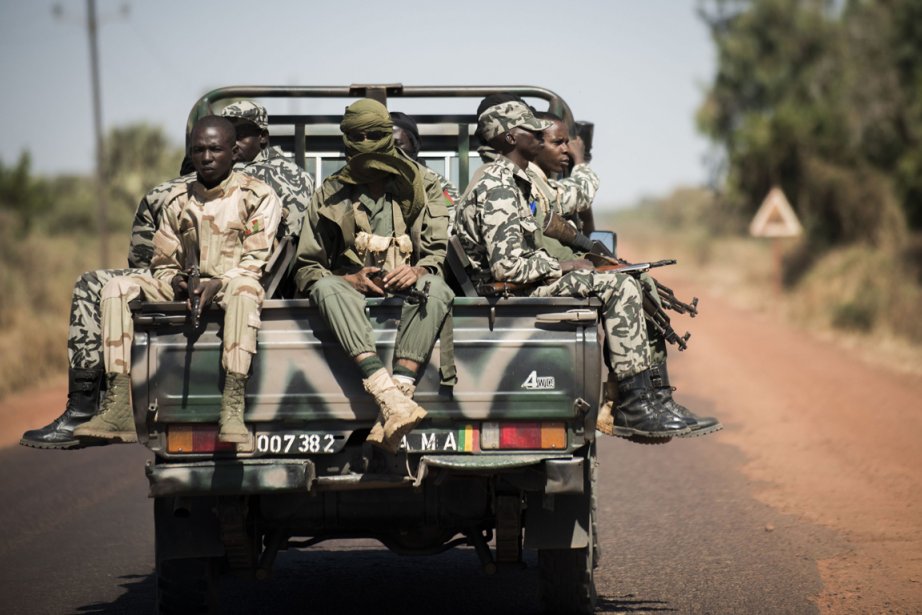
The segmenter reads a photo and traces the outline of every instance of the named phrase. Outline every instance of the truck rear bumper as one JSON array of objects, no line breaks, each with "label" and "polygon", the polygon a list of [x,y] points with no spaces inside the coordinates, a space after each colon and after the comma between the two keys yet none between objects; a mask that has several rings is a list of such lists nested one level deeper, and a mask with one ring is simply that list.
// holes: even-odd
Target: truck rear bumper
[{"label": "truck rear bumper", "polygon": [[543,474],[544,492],[549,493],[583,493],[583,458],[542,454],[521,455],[438,455],[421,457],[417,476],[402,476],[387,474],[356,474],[317,477],[313,462],[305,459],[257,459],[204,461],[200,462],[148,464],[146,472],[150,485],[150,497],[213,495],[250,495],[266,493],[307,493],[313,491],[335,491],[419,487],[432,468],[468,474],[499,474],[531,467]]}]

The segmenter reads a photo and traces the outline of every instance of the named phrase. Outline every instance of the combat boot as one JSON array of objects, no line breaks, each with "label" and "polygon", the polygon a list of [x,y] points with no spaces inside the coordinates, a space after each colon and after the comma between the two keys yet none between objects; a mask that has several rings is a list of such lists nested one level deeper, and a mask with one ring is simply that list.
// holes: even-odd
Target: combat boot
[{"label": "combat boot", "polygon": [[722,425],[716,417],[698,417],[685,407],[674,400],[672,394],[675,388],[671,386],[668,375],[668,371],[665,363],[652,367],[650,371],[656,400],[671,413],[684,421],[689,428],[690,432],[679,437],[696,437],[706,435],[723,429]]},{"label": "combat boot", "polygon": [[684,420],[674,416],[655,399],[649,371],[645,370],[637,375],[617,381],[618,401],[614,418],[614,435],[627,438],[637,436],[649,438],[668,438],[685,434],[690,431]]},{"label": "combat boot", "polygon": [[[366,439],[369,442],[383,448],[384,446],[384,426],[385,420],[380,412]],[[405,381],[392,378],[394,384],[402,394],[411,400],[415,393],[416,385]],[[397,447],[388,452],[397,453]]]},{"label": "combat boot", "polygon": [[224,385],[219,423],[219,441],[230,443],[245,443],[249,438],[249,432],[244,422],[245,396],[245,385],[249,376],[227,371]]},{"label": "combat boot", "polygon": [[74,436],[81,438],[86,438],[128,443],[137,442],[137,438],[130,400],[130,375],[123,373],[106,373],[108,386],[98,414],[74,429]]},{"label": "combat boot", "polygon": [[24,433],[20,441],[21,445],[35,448],[54,449],[68,449],[80,446],[80,442],[73,434],[74,429],[87,421],[96,413],[102,372],[100,369],[82,369],[70,368],[68,374],[68,398],[65,409],[61,415],[49,424],[41,428],[30,430]]},{"label": "combat boot", "polygon": [[400,391],[391,378],[386,369],[382,368],[363,380],[364,389],[372,395],[381,412],[381,417],[383,421],[383,440],[379,443],[374,440],[369,441],[392,453],[396,452],[403,436],[410,432],[427,414],[425,410]]}]

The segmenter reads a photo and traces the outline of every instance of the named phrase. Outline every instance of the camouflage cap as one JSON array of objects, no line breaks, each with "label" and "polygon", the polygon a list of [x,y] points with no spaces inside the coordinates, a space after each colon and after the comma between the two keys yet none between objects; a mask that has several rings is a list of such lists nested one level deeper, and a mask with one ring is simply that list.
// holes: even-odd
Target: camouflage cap
[{"label": "camouflage cap", "polygon": [[517,127],[532,131],[542,131],[553,126],[552,122],[536,118],[525,103],[517,101],[509,101],[489,107],[478,117],[478,129],[482,137],[488,141],[499,135]]},{"label": "camouflage cap", "polygon": [[261,130],[268,131],[268,115],[266,109],[262,106],[252,101],[246,100],[241,100],[233,103],[225,107],[221,112],[221,116],[229,118],[238,118],[250,121],[258,126]]}]

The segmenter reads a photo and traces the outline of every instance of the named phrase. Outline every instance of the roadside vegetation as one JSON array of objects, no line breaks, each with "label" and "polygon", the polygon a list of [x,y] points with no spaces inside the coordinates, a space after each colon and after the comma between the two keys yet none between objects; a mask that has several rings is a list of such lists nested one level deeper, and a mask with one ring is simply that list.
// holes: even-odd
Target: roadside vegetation
[{"label": "roadside vegetation", "polygon": [[[24,153],[15,163],[0,162],[0,338],[0,397],[51,376],[63,374],[67,366],[66,344],[71,292],[76,278],[85,271],[101,267],[98,227],[96,189],[92,178],[78,176],[38,177],[32,173],[30,156]],[[143,125],[114,129],[106,140],[108,188],[109,267],[124,267],[131,222],[137,203],[144,193],[165,178],[175,176],[181,160],[181,150],[169,143],[162,130]]]}]

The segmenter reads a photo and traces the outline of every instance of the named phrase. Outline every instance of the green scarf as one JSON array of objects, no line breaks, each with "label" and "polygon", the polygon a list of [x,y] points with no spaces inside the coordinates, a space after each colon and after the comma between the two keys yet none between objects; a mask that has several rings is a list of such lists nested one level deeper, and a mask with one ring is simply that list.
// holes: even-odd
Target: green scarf
[{"label": "green scarf", "polygon": [[[347,184],[358,185],[379,181],[387,183],[387,190],[397,202],[407,226],[411,226],[425,205],[426,197],[422,175],[417,165],[398,152],[393,140],[393,125],[386,107],[373,99],[361,99],[347,107],[340,126],[346,151],[347,163],[336,175],[337,180]],[[373,131],[385,132],[385,136],[380,139],[355,142],[349,139],[347,134],[356,131],[368,132]]]}]

